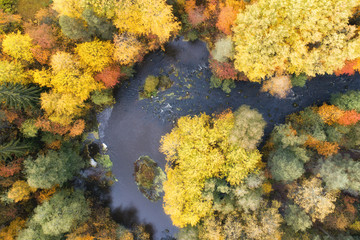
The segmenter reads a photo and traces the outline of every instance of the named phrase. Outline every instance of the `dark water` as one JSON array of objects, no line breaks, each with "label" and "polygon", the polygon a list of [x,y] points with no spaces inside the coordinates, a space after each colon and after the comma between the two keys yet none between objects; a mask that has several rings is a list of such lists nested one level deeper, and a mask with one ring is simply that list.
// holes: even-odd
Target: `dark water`
[{"label": "dark water", "polygon": [[[163,230],[168,229],[172,235],[177,229],[172,225],[170,219],[163,211],[161,202],[153,203],[146,199],[138,190],[133,177],[133,163],[140,155],[148,155],[164,168],[165,162],[164,157],[158,150],[160,137],[170,131],[174,121],[181,116],[191,114],[220,112],[225,109],[230,108],[234,110],[243,104],[247,104],[259,110],[268,124],[265,131],[267,137],[275,123],[283,123],[286,115],[300,110],[313,104],[320,104],[325,101],[329,100],[331,94],[337,92],[344,92],[350,89],[360,89],[359,74],[351,77],[320,76],[312,80],[303,88],[294,88],[286,99],[280,99],[259,91],[260,85],[255,83],[245,82],[238,82],[236,87],[229,95],[218,89],[210,89],[208,80],[211,75],[208,65],[208,53],[205,43],[199,41],[192,43],[178,39],[168,44],[165,52],[156,52],[148,55],[138,67],[136,76],[121,87],[116,94],[116,103],[113,108],[106,111],[100,115],[100,138],[108,147],[108,152],[114,164],[113,173],[119,181],[112,186],[111,196],[112,200],[111,208],[117,221],[130,225],[134,223],[148,224],[149,229],[153,230],[155,239],[159,239],[165,234]],[[167,73],[174,82],[174,86],[152,99],[138,100],[138,92],[148,75],[160,75]]]}]

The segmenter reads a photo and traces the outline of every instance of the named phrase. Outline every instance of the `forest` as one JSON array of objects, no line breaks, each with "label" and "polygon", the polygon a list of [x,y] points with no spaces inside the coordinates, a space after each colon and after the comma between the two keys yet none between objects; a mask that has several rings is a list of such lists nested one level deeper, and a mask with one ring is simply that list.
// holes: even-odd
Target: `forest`
[{"label": "forest", "polygon": [[[355,0],[58,0],[0,0],[0,240],[232,240],[243,239],[266,240],[305,240],[360,239],[360,75],[360,2]],[[152,149],[148,153],[136,148],[136,140],[155,130],[147,127],[136,129],[137,118],[129,120],[140,137],[135,138],[125,131],[117,137],[134,145],[128,151],[136,151],[137,157],[123,165],[126,153],[115,155],[117,147],[105,141],[100,129],[108,127],[98,118],[110,109],[115,120],[122,93],[131,91],[131,84],[140,75],[142,85],[130,93],[142,107],[136,110],[153,121],[164,132],[157,142],[146,142]],[[135,221],[114,210],[114,200],[106,197],[120,184],[127,185],[117,173],[117,168],[127,171],[137,192],[152,206],[159,205],[176,231],[160,229],[141,219]],[[201,82],[202,72],[186,76],[171,64],[171,71],[161,69],[160,74],[142,72],[153,59],[165,59],[162,54],[170,51],[170,45],[176,41],[206,44],[206,66],[195,67],[209,70],[210,76]],[[355,87],[336,88],[324,99],[300,106],[292,100],[293,110],[284,110],[278,122],[269,121],[270,113],[264,115],[261,94],[279,102],[290,100],[298,89],[307,89],[319,77],[333,79],[337,82],[351,81]],[[239,97],[231,108],[213,100],[215,110],[186,111],[169,101],[175,94],[169,90],[177,88],[184,92],[184,96],[175,96],[177,101],[185,103],[193,98],[191,90],[199,83],[209,88],[198,106],[202,106],[213,95],[233,100],[231,93],[240,94],[251,86],[258,86],[258,102],[248,105]],[[170,120],[146,111],[144,106],[169,114]],[[268,107],[268,112],[282,111],[280,105]],[[176,53],[168,53],[179,63]],[[177,55],[186,51],[179,46]],[[167,104],[159,110],[156,104]],[[120,195],[132,195],[124,190]],[[189,61],[197,56],[188,56]]]}]

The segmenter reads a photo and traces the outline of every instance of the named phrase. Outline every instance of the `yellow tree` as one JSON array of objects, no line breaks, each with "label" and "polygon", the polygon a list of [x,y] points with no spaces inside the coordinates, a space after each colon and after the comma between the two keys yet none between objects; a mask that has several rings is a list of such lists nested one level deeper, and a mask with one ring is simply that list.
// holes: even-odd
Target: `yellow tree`
[{"label": "yellow tree", "polygon": [[28,185],[26,181],[19,180],[14,183],[9,191],[7,196],[15,202],[18,202],[24,200],[28,200],[30,196],[31,193],[37,189],[32,188]]},{"label": "yellow tree", "polygon": [[333,0],[259,0],[238,14],[235,27],[233,29],[236,54],[235,55],[235,67],[246,74],[250,81],[260,82],[261,78],[271,77],[275,74],[281,75],[286,74],[299,74],[304,73],[310,76],[327,73],[331,74],[335,70],[340,69],[344,66],[345,60],[352,60],[360,56],[360,39],[356,31],[356,27],[349,24],[353,8],[359,5],[358,0],[347,0],[343,1]]},{"label": "yellow tree", "polygon": [[17,33],[11,33],[5,36],[5,37],[2,43],[3,51],[14,58],[20,60],[24,60],[28,62],[32,62],[33,60],[33,55],[31,49],[33,48],[32,41],[32,40],[28,34],[23,35],[19,32]]},{"label": "yellow tree", "polygon": [[82,0],[53,0],[53,9],[57,11],[59,14],[60,15],[64,15],[75,18],[80,18],[81,15],[84,9],[81,5]]},{"label": "yellow tree", "polygon": [[89,70],[93,72],[97,72],[101,71],[106,67],[112,63],[112,58],[114,50],[113,44],[108,41],[104,41],[94,40],[94,41],[82,43],[77,45],[75,52],[79,55],[81,63]]},{"label": "yellow tree", "polygon": [[0,239],[5,240],[13,240],[17,239],[18,234],[20,230],[24,228],[25,226],[26,221],[20,218],[17,218],[11,222],[9,226],[2,228],[0,232]]},{"label": "yellow tree", "polygon": [[118,6],[116,12],[116,17],[114,23],[119,28],[121,33],[127,32],[139,36],[145,36],[154,35],[158,37],[160,43],[165,43],[170,37],[172,33],[176,33],[180,28],[179,23],[175,19],[172,13],[172,7],[169,5],[167,5],[165,0],[124,0],[118,2]]},{"label": "yellow tree", "polygon": [[230,112],[226,112],[213,119],[209,116],[204,114],[192,118],[188,116],[179,119],[177,125],[171,132],[162,137],[160,150],[165,154],[169,165],[166,167],[167,179],[164,183],[164,208],[166,213],[170,215],[174,225],[181,227],[190,224],[194,226],[202,219],[212,214],[212,201],[205,199],[202,195],[202,191],[205,185],[205,181],[210,178],[216,177],[225,179],[232,185],[237,185],[251,172],[258,168],[261,160],[261,155],[258,150],[246,150],[236,146],[230,142],[229,137],[231,131],[234,126],[234,115]]},{"label": "yellow tree", "polygon": [[114,60],[120,63],[125,65],[130,64],[136,62],[138,57],[139,57],[142,52],[141,50],[144,48],[140,42],[133,36],[128,34],[123,34],[119,35],[116,35],[114,39],[115,48],[114,51]]}]

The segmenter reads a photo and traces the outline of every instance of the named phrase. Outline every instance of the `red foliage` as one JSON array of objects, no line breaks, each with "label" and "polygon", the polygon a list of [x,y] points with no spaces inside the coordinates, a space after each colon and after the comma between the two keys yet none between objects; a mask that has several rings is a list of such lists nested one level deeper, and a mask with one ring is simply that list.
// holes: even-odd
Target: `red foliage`
[{"label": "red foliage", "polygon": [[221,9],[218,19],[218,21],[216,24],[217,28],[224,33],[228,35],[231,35],[231,27],[233,24],[237,16],[237,14],[235,10],[232,7],[228,6]]},{"label": "red foliage", "polygon": [[14,160],[7,164],[4,162],[0,162],[0,177],[4,177],[6,178],[12,176],[21,171],[23,159],[21,158]]},{"label": "red foliage", "polygon": [[54,134],[65,135],[70,129],[70,125],[67,125],[65,126],[58,123],[51,122],[51,121],[47,119],[39,118],[34,125],[44,131],[50,132]]},{"label": "red foliage", "polygon": [[196,8],[189,11],[188,16],[189,22],[195,27],[206,20],[206,17],[204,13],[204,8],[202,7],[196,7]]},{"label": "red foliage", "polygon": [[25,31],[33,40],[34,44],[36,44],[45,49],[51,49],[55,47],[56,43],[56,37],[54,29],[50,26],[46,24],[37,25],[33,25],[29,23],[25,25],[26,29]]},{"label": "red foliage", "polygon": [[229,79],[236,80],[238,72],[237,71],[234,67],[232,63],[228,63],[226,62],[222,63],[212,59],[211,61],[210,59],[210,68],[211,68],[213,73],[218,77],[223,80],[225,79]]},{"label": "red foliage", "polygon": [[345,111],[343,115],[338,119],[337,123],[344,126],[353,125],[357,123],[360,119],[360,114],[355,111],[356,110],[353,110],[349,111]]},{"label": "red foliage", "polygon": [[31,50],[33,54],[35,59],[41,64],[43,65],[48,63],[49,58],[51,54],[51,52],[50,51],[46,49],[42,49],[41,47],[37,46],[31,49]]},{"label": "red foliage", "polygon": [[119,81],[120,76],[124,76],[124,74],[122,74],[119,67],[115,66],[111,66],[106,68],[101,72],[99,73],[95,76],[95,80],[100,81],[98,82],[103,82],[106,88],[111,88],[115,86]]},{"label": "red foliage", "polygon": [[339,69],[334,72],[336,76],[345,75],[354,75],[355,73],[355,72],[354,68],[357,63],[357,60],[353,60],[351,61],[347,61],[345,62],[345,66],[341,69]]}]

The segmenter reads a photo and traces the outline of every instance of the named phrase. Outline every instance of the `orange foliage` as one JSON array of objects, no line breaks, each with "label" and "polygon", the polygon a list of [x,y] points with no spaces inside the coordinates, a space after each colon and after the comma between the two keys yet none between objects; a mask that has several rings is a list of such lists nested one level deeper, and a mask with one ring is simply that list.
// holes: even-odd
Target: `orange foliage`
[{"label": "orange foliage", "polygon": [[230,6],[226,6],[221,9],[218,19],[218,21],[216,24],[217,28],[224,33],[228,35],[231,35],[231,28],[236,18],[237,14],[237,12]]},{"label": "orange foliage", "polygon": [[229,79],[236,80],[238,72],[237,71],[234,67],[232,63],[228,63],[226,62],[222,63],[213,59],[211,60],[210,61],[210,67],[214,74],[218,77],[223,80],[225,79]]},{"label": "orange foliage", "polygon": [[355,111],[356,110],[353,110],[349,111],[345,111],[343,115],[338,119],[337,123],[344,126],[353,125],[357,123],[360,119],[360,114]]},{"label": "orange foliage", "polygon": [[46,146],[47,148],[55,150],[59,150],[61,146],[62,142],[61,144],[61,140],[56,140],[48,144],[46,144]]},{"label": "orange foliage", "polygon": [[337,122],[343,116],[344,112],[344,111],[333,105],[328,105],[325,103],[320,107],[319,107],[317,111],[321,118],[326,124],[331,125]]},{"label": "orange foliage", "polygon": [[41,118],[38,118],[35,124],[35,126],[39,128],[43,131],[51,132],[52,133],[61,135],[65,135],[70,129],[70,125],[62,125],[58,123],[51,122],[50,120]]},{"label": "orange foliage", "polygon": [[204,8],[202,7],[197,7],[194,9],[190,10],[190,12],[188,14],[188,18],[190,23],[195,27],[206,20],[206,17],[204,13]]},{"label": "orange foliage", "polygon": [[15,174],[20,172],[22,168],[22,165],[23,159],[21,158],[14,160],[7,164],[3,161],[0,161],[0,177],[9,177],[14,175]]},{"label": "orange foliage", "polygon": [[36,198],[39,203],[41,203],[45,201],[46,200],[50,199],[51,196],[55,193],[56,193],[58,186],[59,185],[55,185],[55,186],[49,189],[45,189],[41,190],[38,194],[37,192]]},{"label": "orange foliage", "polygon": [[33,39],[33,43],[40,46],[42,48],[47,49],[51,49],[55,47],[56,43],[55,30],[50,26],[46,24],[37,25],[33,25],[29,23],[25,24],[25,33],[26,33]]},{"label": "orange foliage", "polygon": [[82,119],[78,119],[80,120],[76,120],[70,130],[69,135],[71,137],[73,137],[78,136],[82,134],[85,128],[85,121]]},{"label": "orange foliage", "polygon": [[39,46],[35,46],[35,47],[31,49],[31,51],[34,57],[39,63],[43,65],[48,63],[49,58],[51,54],[51,52],[49,50],[45,49],[43,49]]},{"label": "orange foliage", "polygon": [[20,230],[25,227],[25,220],[22,219],[18,217],[19,218],[17,218],[11,222],[9,226],[3,228],[0,233],[0,239],[3,240],[15,240]]},{"label": "orange foliage", "polygon": [[288,94],[292,86],[291,81],[289,76],[285,75],[281,76],[279,76],[273,77],[265,81],[264,82],[262,86],[261,91],[268,92],[272,95],[281,98],[285,98]]},{"label": "orange foliage", "polygon": [[339,149],[339,145],[336,143],[332,143],[324,141],[320,141],[309,135],[307,141],[305,142],[305,146],[316,149],[318,153],[318,154],[322,155],[326,157],[333,155],[337,153]]},{"label": "orange foliage", "polygon": [[18,114],[12,111],[5,110],[4,113],[5,111],[5,116],[6,118],[9,123],[13,123],[15,120],[19,118]]},{"label": "orange foliage", "polygon": [[334,72],[336,76],[345,75],[353,75],[355,74],[355,70],[354,68],[357,64],[357,59],[350,61],[346,61],[344,67],[341,69],[339,69]]},{"label": "orange foliage", "polygon": [[103,82],[106,88],[111,88],[115,86],[119,81],[120,76],[122,75],[118,66],[109,66],[111,67],[106,67],[103,71],[99,73],[95,76],[95,80],[101,82]]}]

